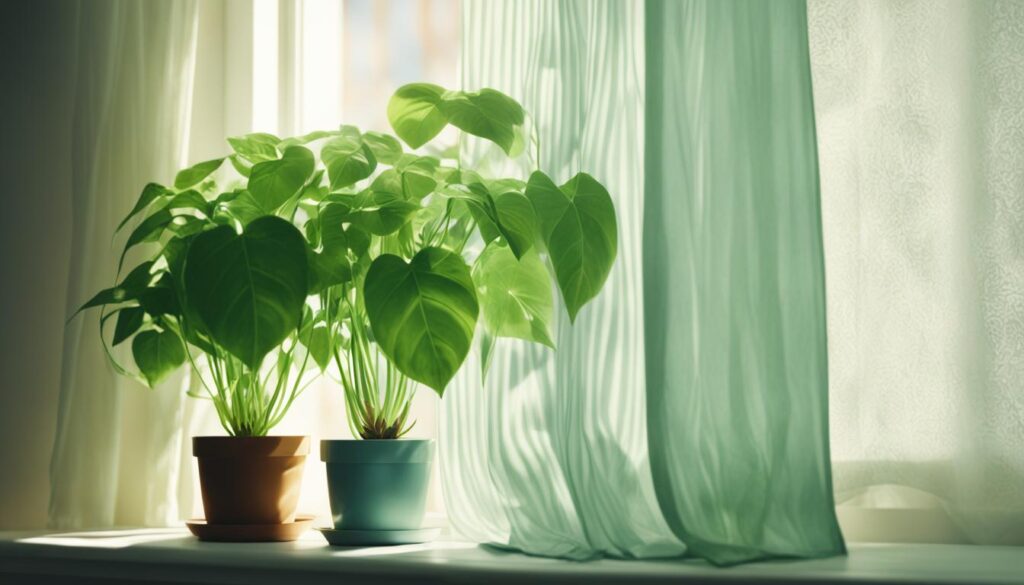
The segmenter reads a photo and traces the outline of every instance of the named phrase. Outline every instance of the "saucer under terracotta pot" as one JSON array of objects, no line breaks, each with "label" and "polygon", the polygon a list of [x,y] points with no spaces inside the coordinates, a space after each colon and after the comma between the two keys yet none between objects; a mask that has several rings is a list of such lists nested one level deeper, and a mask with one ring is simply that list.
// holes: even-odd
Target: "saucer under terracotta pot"
[{"label": "saucer under terracotta pot", "polygon": [[206,523],[210,525],[251,526],[255,529],[260,526],[296,523],[296,512],[305,460],[309,451],[310,439],[306,436],[270,436],[266,437],[193,437],[193,453],[198,461],[200,482]]}]

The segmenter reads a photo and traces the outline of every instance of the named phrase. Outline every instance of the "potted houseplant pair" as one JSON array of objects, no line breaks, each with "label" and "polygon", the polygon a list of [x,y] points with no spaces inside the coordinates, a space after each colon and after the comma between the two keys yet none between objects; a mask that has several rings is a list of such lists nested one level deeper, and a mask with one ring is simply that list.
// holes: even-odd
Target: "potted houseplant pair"
[{"label": "potted houseplant pair", "polygon": [[[616,254],[616,219],[610,196],[596,180],[582,172],[559,187],[538,169],[526,180],[485,177],[450,158],[415,155],[390,135],[344,127],[285,139],[261,133],[229,139],[234,154],[182,170],[172,188],[148,185],[128,218],[146,216],[129,236],[126,251],[144,242],[156,242],[150,255],[115,287],[100,292],[82,308],[101,306],[101,325],[117,315],[111,346],[132,339],[132,352],[143,381],[152,385],[186,361],[200,379],[230,437],[195,437],[208,524],[192,525],[202,538],[284,539],[305,527],[294,521],[297,490],[308,437],[265,437],[304,387],[314,367],[335,376],[343,389],[352,441],[322,441],[320,454],[327,466],[334,529],[324,533],[332,542],[364,544],[418,541],[434,447],[431,441],[398,440],[410,430],[409,410],[417,383],[442,393],[467,356],[478,327],[485,356],[499,337],[516,337],[554,347],[552,274],[571,318],[602,288]],[[509,97],[490,89],[469,93],[416,83],[399,89],[387,107],[394,132],[413,150],[425,145],[447,126],[492,141],[511,157],[523,151],[523,108]],[[238,175],[223,192],[210,177],[223,165]],[[110,356],[118,372],[131,375]]]}]

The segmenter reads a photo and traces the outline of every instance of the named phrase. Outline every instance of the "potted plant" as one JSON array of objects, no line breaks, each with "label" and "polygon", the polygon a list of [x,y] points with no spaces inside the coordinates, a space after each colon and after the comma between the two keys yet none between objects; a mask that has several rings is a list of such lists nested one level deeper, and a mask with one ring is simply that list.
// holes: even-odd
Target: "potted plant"
[{"label": "potted plant", "polygon": [[[291,222],[291,209],[303,188],[315,180],[313,153],[299,146],[279,152],[250,140],[233,142],[238,152],[227,158],[242,176],[230,189],[221,192],[211,177],[226,158],[202,162],[177,174],[173,188],[148,184],[118,231],[136,216],[145,216],[128,236],[119,264],[119,273],[128,255],[142,254],[142,260],[115,286],[99,292],[78,310],[99,307],[102,342],[116,371],[152,387],[186,362],[201,384],[201,396],[209,397],[228,437],[193,437],[193,450],[198,462],[206,521],[189,523],[201,538],[231,540],[290,540],[310,525],[312,517],[295,517],[304,461],[309,449],[308,436],[267,436],[301,391],[308,353],[300,350],[299,333],[304,327],[306,297],[320,275],[309,264],[310,251],[303,235]],[[138,374],[119,364],[114,348],[129,341]],[[115,319],[111,338],[105,336],[106,326]]]},{"label": "potted plant", "polygon": [[[345,274],[318,289],[299,338],[306,341],[318,367],[336,374],[344,391],[348,421],[354,440],[322,440],[321,457],[326,463],[335,530],[324,531],[330,541],[341,544],[380,544],[419,541],[434,447],[432,440],[399,440],[410,430],[409,410],[417,383],[426,385],[441,395],[469,352],[479,325],[484,355],[489,355],[496,337],[515,337],[553,347],[554,279],[571,320],[602,288],[616,255],[617,231],[614,207],[606,189],[592,177],[581,172],[560,187],[538,169],[525,182],[514,178],[489,178],[458,163],[456,151],[448,158],[410,154],[394,136],[344,126],[338,132],[312,134],[297,140],[322,140],[323,184],[307,191],[297,204],[314,263],[342,267]],[[451,91],[427,83],[400,87],[388,104],[388,117],[397,136],[414,150],[427,144],[447,126],[494,142],[510,157],[523,152],[525,111],[515,100],[490,88],[475,92]]]}]

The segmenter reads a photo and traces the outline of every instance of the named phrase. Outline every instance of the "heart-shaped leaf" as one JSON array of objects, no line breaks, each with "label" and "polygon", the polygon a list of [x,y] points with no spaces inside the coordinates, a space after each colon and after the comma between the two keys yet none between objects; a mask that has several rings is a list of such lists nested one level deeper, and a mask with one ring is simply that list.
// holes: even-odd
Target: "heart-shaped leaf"
[{"label": "heart-shaped leaf", "polygon": [[432,388],[440,395],[463,362],[470,348],[479,309],[469,268],[456,252],[429,247],[422,250],[408,263],[398,256],[384,254],[375,259],[365,277],[364,296],[367,313],[375,339],[382,350],[403,374]]},{"label": "heart-shaped leaf", "polygon": [[154,386],[185,362],[185,348],[176,334],[167,330],[160,332],[153,330],[147,330],[136,335],[132,343],[132,351],[136,364],[150,387]]},{"label": "heart-shaped leaf", "polygon": [[333,349],[331,342],[331,337],[328,328],[323,325],[312,326],[304,327],[300,333],[299,338],[306,347],[310,355],[322,371],[326,370],[330,363]]},{"label": "heart-shaped leaf", "polygon": [[284,340],[299,324],[308,284],[307,248],[301,233],[287,221],[273,216],[266,216],[250,222],[241,235],[227,225],[197,235],[189,248],[184,275],[186,296],[212,339],[254,370],[258,369],[265,355]]},{"label": "heart-shaped leaf", "polygon": [[446,115],[440,108],[444,88],[432,84],[416,83],[400,87],[390,99],[387,109],[388,119],[396,134],[413,149],[418,148],[434,138],[449,123]]},{"label": "heart-shaped leaf", "polygon": [[236,154],[244,158],[252,163],[256,163],[273,160],[278,157],[278,152],[277,145],[281,142],[280,138],[270,134],[264,133],[254,133],[239,137],[231,137],[227,139],[232,148]]},{"label": "heart-shaped leaf", "polygon": [[247,189],[261,209],[266,213],[272,213],[297,194],[314,172],[315,160],[311,151],[303,146],[291,146],[286,149],[280,159],[258,163],[252,167]]},{"label": "heart-shaped leaf", "polygon": [[516,129],[524,123],[525,114],[521,105],[507,95],[492,89],[483,89],[478,92],[469,92],[453,91],[445,93],[439,107],[451,124],[470,134],[490,140],[498,145],[508,154],[512,153],[517,141]]},{"label": "heart-shaped leaf", "polygon": [[215,222],[231,225],[235,220],[243,226],[254,220],[267,214],[249,191],[240,191],[224,195],[230,195],[217,202],[214,218]]},{"label": "heart-shaped leaf", "polygon": [[321,157],[327,170],[331,190],[335,190],[350,186],[357,182],[370,176],[377,166],[377,161],[371,149],[363,143],[358,134],[345,133],[327,142],[321,151]]},{"label": "heart-shaped leaf", "polygon": [[535,250],[530,251],[518,259],[507,246],[492,244],[488,245],[478,259],[473,272],[484,321],[489,331],[496,336],[518,338],[554,347],[550,327],[553,316],[553,299],[548,272]]},{"label": "heart-shaped leaf", "polygon": [[559,189],[543,172],[536,171],[531,176],[527,185],[526,194],[533,206],[539,221],[541,235],[547,247],[570,318],[573,322],[582,307],[600,291],[610,271],[617,252],[617,225],[613,203],[606,189],[592,177],[584,173],[579,173]]}]

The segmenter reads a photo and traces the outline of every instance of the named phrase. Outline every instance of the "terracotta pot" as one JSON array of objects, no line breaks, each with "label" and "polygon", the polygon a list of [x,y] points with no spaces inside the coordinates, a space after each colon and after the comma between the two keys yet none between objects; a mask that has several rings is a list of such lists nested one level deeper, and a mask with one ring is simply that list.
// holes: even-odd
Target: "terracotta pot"
[{"label": "terracotta pot", "polygon": [[193,437],[193,453],[198,459],[200,481],[206,521],[211,524],[277,524],[294,522],[305,459],[309,451],[310,438],[306,436],[268,436],[264,437]]}]

